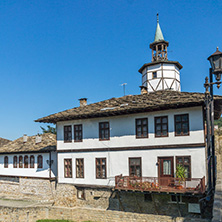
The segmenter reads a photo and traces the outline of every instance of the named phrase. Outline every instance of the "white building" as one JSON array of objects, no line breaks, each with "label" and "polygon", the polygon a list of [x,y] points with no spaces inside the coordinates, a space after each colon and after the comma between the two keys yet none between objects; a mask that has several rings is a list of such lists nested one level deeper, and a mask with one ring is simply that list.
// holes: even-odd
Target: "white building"
[{"label": "white building", "polygon": [[57,166],[56,143],[56,135],[48,133],[40,135],[34,136],[27,136],[25,135],[0,147],[0,178],[4,177],[13,178],[29,178],[54,180],[57,175]]},{"label": "white building", "polygon": [[[189,178],[202,178],[206,176],[206,165],[203,106],[204,106],[204,94],[198,93],[190,93],[164,90],[146,94],[116,98],[76,108],[46,117],[38,120],[40,122],[52,122],[57,124],[58,179],[58,183],[65,183],[95,185],[114,186],[114,177],[121,174],[125,176],[134,175],[145,177],[165,177],[164,172],[168,170],[167,177],[175,177],[176,166],[178,161],[187,167],[189,174]],[[215,103],[217,104],[221,103],[221,98],[216,98]],[[220,110],[216,110],[215,116],[220,116]],[[133,162],[137,162],[138,166],[133,166]]]},{"label": "white building", "polygon": [[[205,118],[204,103],[205,94],[181,92],[179,71],[182,67],[178,62],[168,61],[167,54],[168,43],[164,40],[158,21],[154,44],[149,44],[152,51],[152,62],[144,65],[139,71],[142,75],[141,95],[126,96],[118,98],[114,98],[96,103],[87,105],[85,99],[80,99],[80,106],[75,108],[41,118],[36,122],[55,123],[57,127],[58,178],[58,183],[72,184],[78,187],[109,187],[118,190],[132,190],[155,193],[179,193],[185,195],[197,195],[199,199],[204,196],[206,181],[206,160],[204,122]],[[183,183],[183,187],[178,189],[180,182],[176,177],[176,167],[181,164],[186,170],[186,179]],[[219,118],[221,114],[222,97],[217,96],[215,100],[215,118]],[[199,205],[198,199],[195,203]]]}]

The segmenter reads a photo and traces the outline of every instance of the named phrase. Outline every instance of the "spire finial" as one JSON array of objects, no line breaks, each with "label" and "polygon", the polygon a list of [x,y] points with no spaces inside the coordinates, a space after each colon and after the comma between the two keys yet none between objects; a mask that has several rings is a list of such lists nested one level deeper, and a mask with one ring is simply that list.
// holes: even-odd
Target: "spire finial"
[{"label": "spire finial", "polygon": [[219,51],[219,47],[217,45],[216,51]]},{"label": "spire finial", "polygon": [[164,40],[164,38],[160,27],[159,20],[159,15],[157,12],[157,24],[155,36],[154,42],[157,41]]}]

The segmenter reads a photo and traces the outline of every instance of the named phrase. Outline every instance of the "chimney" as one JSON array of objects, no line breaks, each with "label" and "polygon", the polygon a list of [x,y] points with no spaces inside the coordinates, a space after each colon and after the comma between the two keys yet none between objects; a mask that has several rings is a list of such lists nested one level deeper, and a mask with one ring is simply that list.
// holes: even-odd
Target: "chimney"
[{"label": "chimney", "polygon": [[86,106],[87,104],[87,98],[82,98],[78,100],[80,101],[80,107]]},{"label": "chimney", "polygon": [[41,135],[37,134],[35,140],[36,144],[41,142],[42,140]]},{"label": "chimney", "polygon": [[141,94],[147,94],[148,93],[147,89],[148,88],[144,86],[140,86],[141,92]]},{"label": "chimney", "polygon": [[28,138],[26,134],[24,134],[23,137],[23,143],[26,143]]}]

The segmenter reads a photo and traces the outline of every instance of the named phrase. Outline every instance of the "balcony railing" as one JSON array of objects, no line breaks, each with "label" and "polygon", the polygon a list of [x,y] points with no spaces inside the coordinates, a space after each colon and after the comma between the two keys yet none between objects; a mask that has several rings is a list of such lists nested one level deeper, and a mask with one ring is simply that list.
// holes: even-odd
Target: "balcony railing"
[{"label": "balcony railing", "polygon": [[201,178],[196,178],[186,179],[185,181],[181,181],[177,178],[169,178],[147,177],[132,177],[119,175],[115,177],[115,189],[124,190],[144,191],[157,192],[165,192],[182,193],[186,193],[201,194],[205,192],[205,177]]}]

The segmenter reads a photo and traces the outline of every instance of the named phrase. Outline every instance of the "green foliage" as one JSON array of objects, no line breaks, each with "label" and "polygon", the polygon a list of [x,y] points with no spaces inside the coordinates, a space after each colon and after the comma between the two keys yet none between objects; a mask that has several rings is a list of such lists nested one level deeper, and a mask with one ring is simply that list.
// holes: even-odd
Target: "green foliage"
[{"label": "green foliage", "polygon": [[183,166],[179,164],[176,169],[176,176],[179,180],[180,185],[183,181],[185,181],[187,171]]},{"label": "green foliage", "polygon": [[214,121],[214,125],[218,125],[218,128],[222,127],[222,117],[220,117],[220,119]]},{"label": "green foliage", "polygon": [[42,130],[43,135],[45,133],[51,133],[56,134],[56,128],[54,127],[50,127],[52,126],[47,125],[47,129],[45,129],[45,128],[40,126],[40,127]]}]

